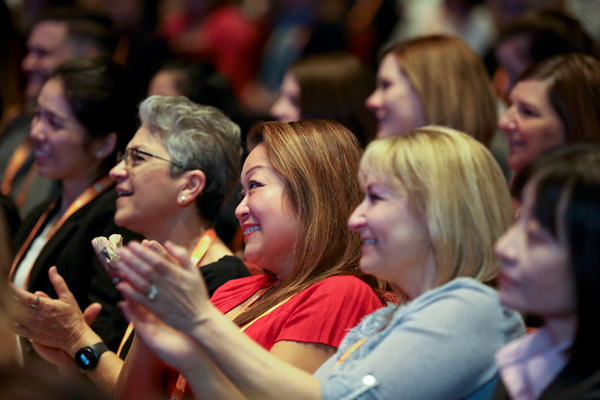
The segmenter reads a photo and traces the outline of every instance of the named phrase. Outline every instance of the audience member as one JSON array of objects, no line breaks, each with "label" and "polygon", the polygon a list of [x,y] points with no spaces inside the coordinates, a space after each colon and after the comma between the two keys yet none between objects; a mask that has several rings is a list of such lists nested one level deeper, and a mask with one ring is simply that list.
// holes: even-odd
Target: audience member
[{"label": "audience member", "polygon": [[367,107],[374,112],[378,122],[378,137],[383,137],[401,134],[425,125],[433,124],[445,126],[460,130],[474,137],[485,145],[489,145],[495,132],[497,118],[496,101],[489,77],[479,57],[466,43],[457,37],[447,36],[428,36],[394,44],[384,54],[378,70],[376,89],[366,101]]},{"label": "audience member", "polygon": [[[76,59],[61,65],[50,76],[39,95],[37,111],[31,127],[31,136],[35,153],[36,168],[43,176],[58,180],[62,188],[60,197],[44,202],[25,218],[16,237],[17,253],[8,278],[14,283],[17,297],[23,308],[34,314],[51,307],[46,297],[57,298],[54,285],[59,273],[63,276],[80,309],[84,310],[92,304],[99,303],[102,308],[92,327],[110,349],[116,350],[127,324],[116,304],[120,297],[110,278],[97,258],[90,243],[94,237],[120,233],[126,242],[135,236],[130,232],[117,227],[113,220],[117,195],[107,174],[114,161],[116,153],[129,141],[135,128],[135,115],[138,98],[136,88],[129,75],[123,68],[104,58]],[[18,334],[27,337],[33,332],[19,325],[15,327]],[[35,326],[35,330],[42,331],[47,327]]]},{"label": "audience member", "polygon": [[525,313],[539,316],[544,324],[533,333],[502,348],[496,356],[500,369],[501,381],[496,391],[495,399],[594,399],[600,396],[600,376],[598,360],[600,356],[599,333],[596,314],[600,303],[597,293],[600,288],[600,167],[600,146],[576,145],[554,151],[539,158],[532,164],[520,171],[515,180],[514,189],[523,200],[518,220],[496,245],[496,253],[500,259],[500,299],[504,305]]},{"label": "audience member", "polygon": [[[425,127],[400,136],[375,141],[366,149],[358,177],[367,195],[351,216],[347,225],[362,236],[361,270],[387,280],[398,294],[407,296],[411,301],[400,306],[391,305],[369,316],[347,334],[336,354],[323,364],[312,376],[270,355],[242,334],[210,304],[200,276],[190,263],[184,249],[173,246],[168,248],[176,263],[135,244],[121,250],[121,269],[126,281],[120,288],[126,299],[124,311],[135,322],[138,332],[165,361],[179,368],[188,379],[197,398],[224,398],[228,397],[297,399],[382,398],[455,399],[490,397],[498,379],[493,354],[504,344],[524,332],[521,316],[502,307],[492,286],[497,276],[497,262],[492,245],[507,228],[512,218],[510,198],[504,178],[497,164],[483,145],[465,134],[444,127]],[[145,295],[151,285],[157,286],[159,294],[152,301]],[[251,253],[251,239],[249,235],[246,252]],[[241,212],[248,203],[246,198],[239,207]],[[252,152],[245,167],[252,167]],[[333,313],[322,321],[330,321]]]},{"label": "audience member", "polygon": [[600,142],[600,60],[587,55],[573,53],[554,57],[532,67],[524,72],[516,83],[509,96],[511,105],[499,121],[498,125],[507,135],[511,147],[506,163],[514,171],[518,171],[545,151],[567,144],[581,142]]},{"label": "audience member", "polygon": [[337,121],[354,133],[363,148],[375,135],[375,121],[373,115],[365,108],[364,99],[374,90],[374,80],[372,76],[358,58],[346,53],[333,53],[311,56],[294,63],[285,76],[281,86],[279,97],[270,110],[271,115],[279,121],[285,122],[296,121],[300,119],[329,119]]},{"label": "audience member", "polygon": [[27,43],[28,51],[22,63],[22,67],[28,77],[25,92],[26,105],[23,112],[7,125],[0,138],[0,175],[2,176],[1,193],[12,198],[17,204],[23,216],[28,214],[36,206],[60,192],[60,186],[55,182],[39,175],[34,166],[34,153],[31,140],[29,140],[29,132],[37,98],[41,88],[53,69],[63,62],[79,57],[112,56],[117,39],[105,19],[95,15],[70,9],[50,10],[39,17],[29,36]]},{"label": "audience member", "polygon": [[[351,133],[338,123],[322,121],[300,121],[291,123],[270,122],[258,124],[250,134],[250,153],[242,169],[243,200],[235,211],[244,233],[246,260],[264,269],[264,274],[229,282],[218,289],[212,297],[213,304],[238,331],[243,332],[277,359],[313,373],[338,347],[347,329],[357,324],[363,317],[382,305],[369,285],[357,278],[360,241],[358,235],[347,230],[344,223],[359,200],[359,187],[353,177],[357,173],[360,154],[359,145]],[[149,367],[148,356],[132,352],[126,361],[116,394],[118,398],[146,398],[164,397],[164,381]],[[204,284],[198,279],[185,279],[177,282],[179,293],[187,297],[189,291],[204,293]],[[154,301],[168,294],[159,285]],[[123,274],[128,281],[132,279],[130,274]],[[175,379],[169,379],[171,387]]]},{"label": "audience member", "polygon": [[501,95],[505,96],[513,87],[522,73],[530,66],[557,55],[579,52],[597,56],[599,50],[593,39],[588,35],[577,20],[559,11],[546,9],[529,13],[503,27],[500,33],[495,46],[495,55],[500,67],[506,72],[508,80],[505,86],[499,89]]}]

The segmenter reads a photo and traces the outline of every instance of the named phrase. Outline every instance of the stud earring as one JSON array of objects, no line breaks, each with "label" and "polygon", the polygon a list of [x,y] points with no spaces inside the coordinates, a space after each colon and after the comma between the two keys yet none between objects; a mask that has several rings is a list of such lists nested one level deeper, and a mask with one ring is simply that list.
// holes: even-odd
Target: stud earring
[{"label": "stud earring", "polygon": [[182,195],[181,197],[180,195],[180,200],[181,202],[185,202],[186,200],[186,196]]}]

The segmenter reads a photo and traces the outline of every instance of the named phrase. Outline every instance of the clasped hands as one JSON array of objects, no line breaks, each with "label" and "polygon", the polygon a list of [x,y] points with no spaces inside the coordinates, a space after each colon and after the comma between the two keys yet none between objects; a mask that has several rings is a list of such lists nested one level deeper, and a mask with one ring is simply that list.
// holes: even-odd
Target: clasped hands
[{"label": "clasped hands", "polygon": [[190,256],[186,249],[168,242],[162,247],[156,242],[145,243],[131,242],[126,246],[120,249],[119,276],[122,280],[118,287],[126,301],[121,308],[127,313],[132,311],[132,306],[141,306],[172,327],[183,332],[191,332],[197,324],[201,322],[204,311],[210,303],[205,284],[199,270],[190,260]]}]

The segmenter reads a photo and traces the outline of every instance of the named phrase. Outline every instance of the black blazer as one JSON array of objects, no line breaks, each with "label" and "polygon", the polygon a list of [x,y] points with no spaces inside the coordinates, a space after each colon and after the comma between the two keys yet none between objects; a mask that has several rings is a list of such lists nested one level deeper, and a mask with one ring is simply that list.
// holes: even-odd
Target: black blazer
[{"label": "black blazer", "polygon": [[[53,298],[58,297],[48,277],[48,269],[54,265],[66,282],[82,310],[94,302],[102,304],[102,311],[93,324],[92,327],[112,351],[117,350],[128,323],[118,308],[117,303],[121,298],[110,277],[97,258],[91,244],[93,238],[99,236],[108,236],[114,233],[120,233],[126,242],[132,239],[141,240],[141,236],[115,225],[114,220],[116,194],[113,187],[98,196],[69,217],[43,248],[32,268],[27,288],[31,292],[41,290]],[[15,254],[25,241],[36,223],[52,201],[47,201],[34,209],[24,220],[15,239],[16,249]]]}]

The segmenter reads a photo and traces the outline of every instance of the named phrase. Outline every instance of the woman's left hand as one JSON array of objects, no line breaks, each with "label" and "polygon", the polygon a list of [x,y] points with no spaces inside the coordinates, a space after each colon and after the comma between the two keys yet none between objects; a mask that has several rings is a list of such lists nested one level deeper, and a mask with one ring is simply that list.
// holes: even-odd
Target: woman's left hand
[{"label": "woman's left hand", "polygon": [[164,246],[168,253],[168,257],[155,250],[134,242],[119,250],[121,260],[119,266],[124,281],[117,287],[127,300],[140,304],[167,324],[185,334],[191,334],[195,326],[201,323],[207,310],[211,308],[206,288],[202,277],[198,269],[191,263],[189,254],[184,248],[168,242]]},{"label": "woman's left hand", "polygon": [[83,314],[63,278],[58,273],[55,266],[49,269],[49,277],[58,295],[58,299],[52,299],[43,292],[31,293],[15,286],[11,285],[14,298],[18,304],[15,328],[15,333],[47,347],[60,349],[70,354],[77,350],[80,339],[92,329],[88,326],[97,316],[101,309],[100,304],[94,303],[87,308]]}]

